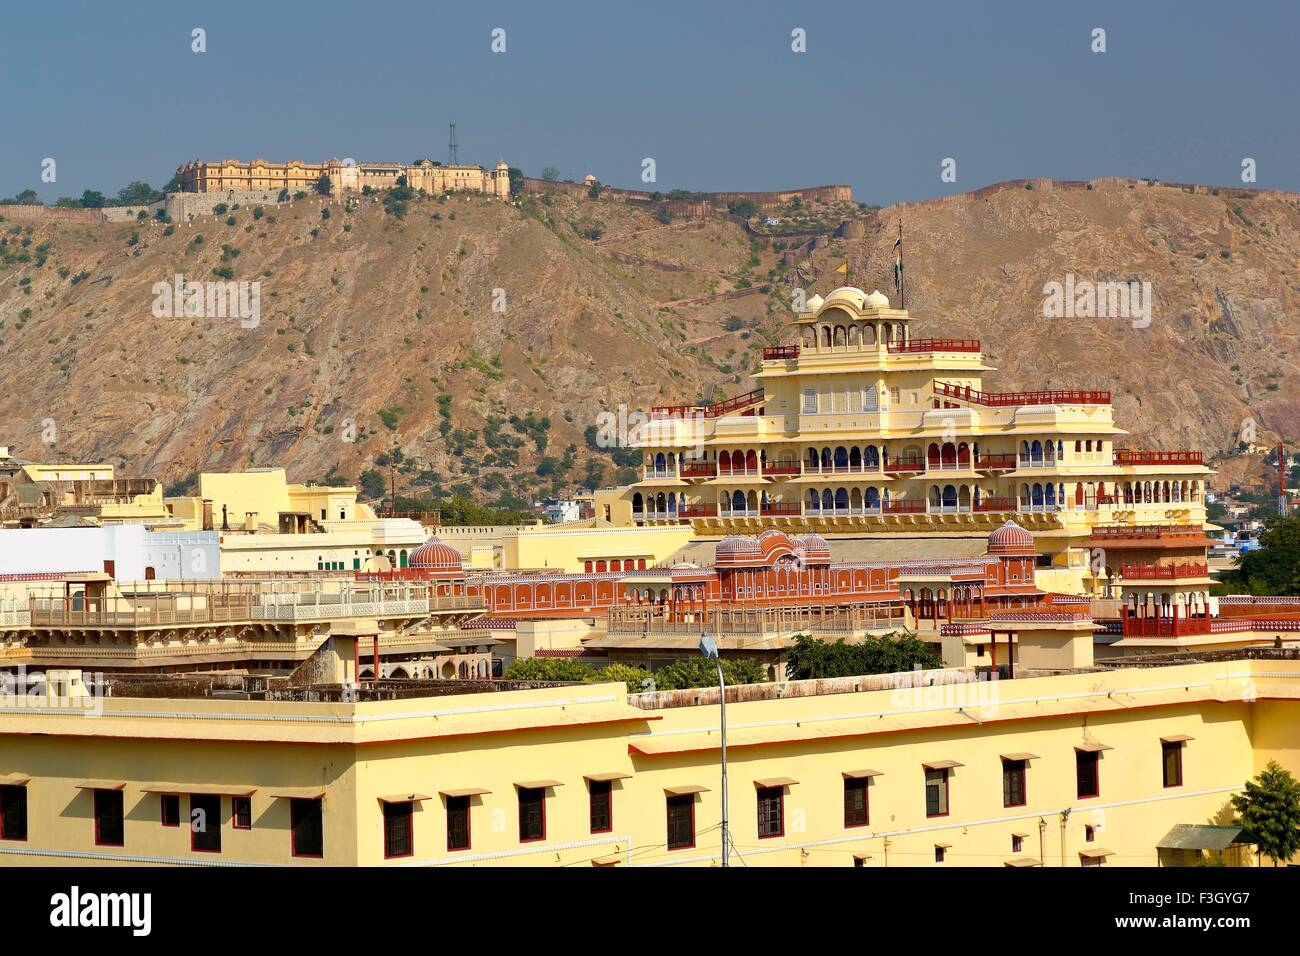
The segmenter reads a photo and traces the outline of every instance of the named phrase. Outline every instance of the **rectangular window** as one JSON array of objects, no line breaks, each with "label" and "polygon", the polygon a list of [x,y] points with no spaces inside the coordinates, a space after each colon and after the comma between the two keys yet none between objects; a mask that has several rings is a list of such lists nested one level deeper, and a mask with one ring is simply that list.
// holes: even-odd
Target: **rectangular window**
[{"label": "rectangular window", "polygon": [[1012,853],[1019,853],[1023,851],[1023,836],[1016,834],[1012,835]]},{"label": "rectangular window", "polygon": [[942,863],[945,861],[946,853],[946,847],[939,845],[934,845],[934,859],[935,863]]},{"label": "rectangular window", "polygon": [[818,397],[816,389],[805,389],[803,392],[802,409],[802,413],[807,414],[815,414],[818,410]]},{"label": "rectangular window", "polygon": [[123,792],[119,790],[95,789],[93,793],[94,817],[94,841],[96,845],[107,846],[124,846],[124,808]]},{"label": "rectangular window", "polygon": [[15,785],[0,786],[0,839],[6,840],[25,841],[27,837],[27,787]]},{"label": "rectangular window", "polygon": [[219,853],[221,849],[221,798],[217,795],[201,795],[193,794],[189,796],[190,812],[191,847],[193,851]]},{"label": "rectangular window", "polygon": [[180,807],[180,796],[176,794],[163,794],[160,801],[161,807],[161,825],[167,827],[179,827],[181,814]]},{"label": "rectangular window", "polygon": [[1086,823],[1084,828],[1085,832],[1085,842],[1095,842],[1095,827]]},{"label": "rectangular window", "polygon": [[383,804],[384,832],[384,858],[406,857],[413,855],[413,802],[408,801],[388,802]]},{"label": "rectangular window", "polygon": [[1003,759],[1003,793],[1004,807],[1017,807],[1026,805],[1026,760],[1007,760]]},{"label": "rectangular window", "polygon": [[251,798],[235,796],[231,798],[232,810],[232,826],[236,829],[251,829]]},{"label": "rectangular window", "polygon": [[447,847],[449,851],[470,849],[471,844],[470,813],[470,796],[447,796],[446,801],[447,829]]},{"label": "rectangular window", "polygon": [[926,769],[925,778],[926,817],[945,816],[949,813],[949,768],[940,768],[938,769]]},{"label": "rectangular window", "polygon": [[612,782],[592,780],[589,782],[590,802],[590,833],[606,833],[612,831]]},{"label": "rectangular window", "polygon": [[321,798],[307,799],[294,798],[290,802],[291,832],[291,856],[323,858],[323,819],[322,802]]},{"label": "rectangular window", "polygon": [[1162,754],[1163,784],[1165,788],[1182,786],[1183,781],[1182,756],[1183,745],[1182,741],[1162,741]]},{"label": "rectangular window", "polygon": [[844,778],[844,824],[845,828],[864,826],[869,823],[868,778]]},{"label": "rectangular window", "polygon": [[1099,796],[1099,752],[1076,750],[1077,797],[1081,799]]},{"label": "rectangular window", "polygon": [[784,800],[784,787],[763,787],[757,789],[758,837],[763,838],[772,838],[784,836],[783,804]]},{"label": "rectangular window", "polygon": [[518,789],[519,813],[519,842],[533,842],[545,839],[545,788],[522,788]]},{"label": "rectangular window", "polygon": [[695,847],[695,794],[667,796],[667,849],[674,850],[691,848]]}]

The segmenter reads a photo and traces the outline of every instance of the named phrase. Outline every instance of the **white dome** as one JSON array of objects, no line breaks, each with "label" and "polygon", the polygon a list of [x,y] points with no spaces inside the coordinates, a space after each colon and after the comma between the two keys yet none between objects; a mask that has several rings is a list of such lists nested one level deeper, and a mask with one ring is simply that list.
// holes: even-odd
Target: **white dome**
[{"label": "white dome", "polygon": [[867,308],[878,309],[884,309],[889,308],[890,304],[888,297],[886,296],[877,289],[865,297],[865,304]]},{"label": "white dome", "polygon": [[851,302],[860,309],[866,297],[866,293],[862,290],[852,287],[840,287],[830,292],[826,301],[831,302],[839,300],[842,301],[846,300]]},{"label": "white dome", "polygon": [[809,312],[815,312],[823,305],[824,299],[819,295],[814,294],[811,298],[807,299],[806,304],[806,310]]}]

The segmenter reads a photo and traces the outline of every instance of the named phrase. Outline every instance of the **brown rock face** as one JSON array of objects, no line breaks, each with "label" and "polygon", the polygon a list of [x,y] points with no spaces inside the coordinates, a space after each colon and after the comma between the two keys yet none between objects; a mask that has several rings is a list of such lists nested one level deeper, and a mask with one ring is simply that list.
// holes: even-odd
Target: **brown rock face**
[{"label": "brown rock face", "polygon": [[[302,200],[254,215],[251,208],[175,227],[23,221],[0,221],[0,373],[0,440],[22,456],[108,459],[133,472],[175,478],[198,469],[285,465],[296,481],[320,477],[333,468],[351,479],[396,441],[418,468],[478,488],[494,472],[519,493],[548,483],[534,477],[538,461],[576,444],[578,463],[589,454],[582,435],[602,411],[749,390],[759,347],[789,340],[782,304],[795,284],[823,293],[844,280],[832,270],[849,258],[852,284],[893,294],[891,248],[902,218],[909,307],[919,336],[982,337],[996,388],[1085,386],[1113,389],[1120,423],[1134,433],[1131,444],[1218,452],[1235,445],[1246,418],[1254,421],[1259,440],[1300,437],[1300,324],[1295,315],[1300,257],[1300,197],[1265,193],[1251,199],[1109,181],[1091,190],[1018,186],[881,210],[811,252],[753,246],[740,225],[727,219],[662,226],[649,210],[614,201],[530,196],[521,208],[479,197],[413,202],[400,220],[369,198],[351,212]],[[260,284],[260,323],[245,329],[236,318],[154,317],[155,283],[217,280],[216,268]],[[1117,318],[1045,318],[1044,285],[1075,281],[1150,281],[1153,317],[1146,329]],[[487,465],[486,423],[528,413],[551,420],[545,451],[525,435],[514,467]],[[774,280],[773,292],[660,310],[656,304],[700,297]],[[444,437],[438,396],[449,396],[453,433]],[[40,442],[52,423],[58,438],[54,454]],[[581,484],[581,465],[569,470],[565,484]]]}]

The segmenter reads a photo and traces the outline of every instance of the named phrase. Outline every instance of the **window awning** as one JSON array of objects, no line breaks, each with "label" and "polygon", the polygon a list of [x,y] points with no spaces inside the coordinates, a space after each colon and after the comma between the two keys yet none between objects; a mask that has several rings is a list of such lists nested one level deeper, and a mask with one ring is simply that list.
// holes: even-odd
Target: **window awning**
[{"label": "window awning", "polygon": [[1027,752],[1014,752],[1000,755],[1002,760],[1009,761],[1026,761],[1040,759],[1039,755]]},{"label": "window awning", "polygon": [[271,791],[268,796],[278,799],[319,799],[325,795],[325,789],[319,785],[315,787],[281,788]]},{"label": "window awning", "polygon": [[30,778],[27,774],[13,773],[0,775],[0,785],[20,786],[24,786],[29,783]]},{"label": "window awning", "polygon": [[882,775],[884,772],[873,769],[862,769],[860,770],[842,771],[842,777],[849,779],[859,779],[872,777]]},{"label": "window awning", "polygon": [[869,853],[863,852],[857,852],[853,854],[855,859],[864,861],[872,859],[873,855]]},{"label": "window awning", "polygon": [[1113,851],[1102,848],[1088,848],[1078,852],[1080,856],[1088,859],[1103,858],[1113,854]]},{"label": "window awning", "polygon": [[1180,743],[1190,741],[1195,738],[1186,734],[1174,734],[1172,735],[1162,736],[1161,739],[1162,743]]},{"label": "window awning", "polygon": [[948,843],[936,843],[933,845],[937,848],[947,849],[952,847],[952,845]]},{"label": "window awning", "polygon": [[105,780],[86,780],[76,784],[76,788],[80,789],[103,790],[123,790],[127,784],[123,781]]},{"label": "window awning", "polygon": [[245,797],[250,796],[256,792],[256,788],[245,785],[216,785],[167,782],[163,783],[151,783],[141,787],[142,792],[173,795],[187,794],[202,795],[225,795]]},{"label": "window awning", "polygon": [[1037,867],[1041,865],[1039,859],[1028,857],[1017,857],[1005,861],[1004,865],[1007,867]]},{"label": "window awning", "polygon": [[614,781],[631,778],[634,775],[624,772],[605,772],[585,775],[585,779],[589,781],[602,782]]},{"label": "window awning", "polygon": [[757,779],[753,782],[757,788],[772,788],[796,785],[799,781],[787,776],[776,777]]},{"label": "window awning", "polygon": [[964,764],[954,760],[941,760],[923,763],[923,767],[928,770],[951,769],[964,766]]},{"label": "window awning", "polygon": [[543,780],[536,780],[517,782],[513,786],[522,789],[542,789],[563,786],[562,782],[555,780],[545,779]]},{"label": "window awning", "polygon": [[429,796],[421,793],[406,793],[404,794],[398,794],[382,796],[378,798],[381,803],[390,804],[413,802],[419,802],[431,799]]},{"label": "window awning", "polygon": [[615,866],[625,861],[623,854],[618,853],[614,853],[608,855],[596,858],[591,861],[594,866]]},{"label": "window awning", "polygon": [[1099,752],[1112,750],[1114,748],[1096,741],[1085,741],[1076,745],[1075,748],[1077,751],[1088,752]]},{"label": "window awning", "polygon": [[1254,842],[1240,827],[1232,826],[1177,824],[1156,844],[1157,848],[1168,849],[1190,849],[1214,851],[1220,851],[1235,843],[1249,843]]},{"label": "window awning", "polygon": [[481,788],[469,787],[471,788],[450,789],[438,791],[441,796],[454,798],[487,795],[493,792],[485,788]]},{"label": "window awning", "polygon": [[674,796],[699,794],[700,793],[709,792],[709,788],[701,785],[688,784],[674,787],[665,787],[665,793]]}]

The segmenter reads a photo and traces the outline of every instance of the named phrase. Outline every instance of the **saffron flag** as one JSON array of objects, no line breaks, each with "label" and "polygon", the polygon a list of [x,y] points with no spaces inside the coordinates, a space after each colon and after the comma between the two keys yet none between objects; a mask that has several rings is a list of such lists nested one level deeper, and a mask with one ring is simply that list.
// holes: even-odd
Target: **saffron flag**
[{"label": "saffron flag", "polygon": [[847,276],[849,272],[849,264],[847,260],[840,266],[834,270],[838,273],[842,273]]}]

